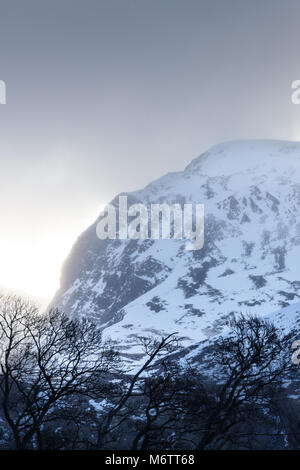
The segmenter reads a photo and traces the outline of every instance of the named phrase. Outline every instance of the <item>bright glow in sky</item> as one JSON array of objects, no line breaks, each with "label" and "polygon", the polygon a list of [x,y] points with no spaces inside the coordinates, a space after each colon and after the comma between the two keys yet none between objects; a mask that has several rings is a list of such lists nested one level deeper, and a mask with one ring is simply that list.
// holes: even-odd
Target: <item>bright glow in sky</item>
[{"label": "bright glow in sky", "polygon": [[36,233],[29,230],[19,231],[15,231],[1,227],[0,234],[1,238],[0,253],[1,264],[0,271],[0,285],[2,289],[18,293],[38,302],[42,307],[46,307],[59,286],[59,273],[64,260],[68,254],[75,240],[81,232],[87,228],[95,219],[98,214],[94,214],[85,220],[79,220],[71,227],[52,227],[51,230],[44,232],[42,230]]}]

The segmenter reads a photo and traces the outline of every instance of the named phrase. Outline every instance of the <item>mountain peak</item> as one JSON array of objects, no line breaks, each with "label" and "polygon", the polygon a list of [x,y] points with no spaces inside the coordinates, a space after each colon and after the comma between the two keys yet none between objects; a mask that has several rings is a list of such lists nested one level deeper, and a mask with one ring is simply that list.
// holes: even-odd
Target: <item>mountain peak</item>
[{"label": "mountain peak", "polygon": [[293,165],[300,162],[300,142],[273,140],[235,140],[220,143],[210,148],[210,149],[194,159],[185,169],[185,173],[201,173],[210,176],[227,176],[261,166],[274,165],[274,158],[276,158],[276,165],[286,165],[287,163]]},{"label": "mountain peak", "polygon": [[96,223],[79,238],[63,268],[61,287],[52,304],[65,310],[68,314],[87,316],[99,324],[112,339],[123,345],[124,354],[131,358],[138,354],[137,337],[155,334],[167,334],[173,331],[179,331],[184,344],[191,345],[221,332],[231,317],[241,313],[270,314],[299,301],[300,211],[300,143],[294,142],[256,140],[227,142],[215,146],[196,159],[182,172],[170,173],[148,185],[145,189],[131,193],[133,200],[145,203],[203,203],[205,208],[204,248],[190,253],[185,250],[185,240],[99,240],[96,235]]}]

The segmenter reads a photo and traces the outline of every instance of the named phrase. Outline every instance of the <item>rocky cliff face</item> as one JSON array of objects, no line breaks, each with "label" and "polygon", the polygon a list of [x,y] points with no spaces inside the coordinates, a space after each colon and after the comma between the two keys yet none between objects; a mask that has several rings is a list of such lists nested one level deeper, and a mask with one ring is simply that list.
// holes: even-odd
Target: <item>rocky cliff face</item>
[{"label": "rocky cliff face", "polygon": [[79,237],[62,269],[61,286],[51,304],[64,309],[68,314],[88,316],[100,324],[111,338],[121,343],[128,354],[137,354],[136,337],[148,334],[178,332],[187,346],[221,332],[230,316],[240,312],[246,313],[269,314],[299,301],[300,271],[300,143],[272,141],[242,141],[220,144],[197,158],[182,172],[168,174],[141,190],[128,194],[128,205],[134,202],[153,203],[203,203],[205,207],[205,246],[199,251],[185,251],[185,240],[99,240],[96,235],[96,222]]}]

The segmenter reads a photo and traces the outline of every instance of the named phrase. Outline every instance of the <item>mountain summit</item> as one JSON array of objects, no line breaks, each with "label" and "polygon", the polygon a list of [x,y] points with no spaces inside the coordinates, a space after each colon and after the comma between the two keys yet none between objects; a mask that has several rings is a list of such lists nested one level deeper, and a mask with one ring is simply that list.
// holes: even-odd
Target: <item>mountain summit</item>
[{"label": "mountain summit", "polygon": [[269,314],[299,301],[300,217],[300,143],[277,141],[237,141],[217,145],[192,161],[182,172],[170,173],[151,183],[143,189],[128,194],[128,202],[157,203],[202,203],[205,208],[205,241],[202,250],[188,252],[184,248],[185,240],[99,240],[96,235],[96,226],[99,219],[78,238],[62,269],[61,286],[51,304],[63,308],[68,314],[88,316],[102,326],[113,340],[120,341],[127,353],[136,353],[136,337],[150,334],[178,332],[185,344],[189,345],[220,333],[232,315],[242,313]]}]

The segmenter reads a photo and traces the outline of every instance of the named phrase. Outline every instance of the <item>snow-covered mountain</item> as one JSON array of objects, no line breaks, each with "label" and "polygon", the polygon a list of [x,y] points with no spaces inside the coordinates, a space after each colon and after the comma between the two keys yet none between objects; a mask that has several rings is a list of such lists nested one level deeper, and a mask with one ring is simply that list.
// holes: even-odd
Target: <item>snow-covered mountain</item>
[{"label": "snow-covered mountain", "polygon": [[[290,312],[285,307],[299,302],[300,270],[300,143],[275,141],[238,141],[217,145],[194,160],[181,172],[167,174],[143,189],[128,194],[128,203],[141,202],[148,205],[152,203],[203,203],[205,207],[205,241],[202,250],[185,251],[185,240],[99,240],[96,235],[96,226],[99,219],[79,237],[62,269],[61,286],[51,304],[64,309],[68,314],[88,316],[101,325],[112,339],[120,342],[128,355],[138,353],[137,336],[178,332],[186,346],[191,345],[221,332],[231,315],[238,313],[270,314],[275,311]],[[117,198],[112,202],[117,205]]]}]

